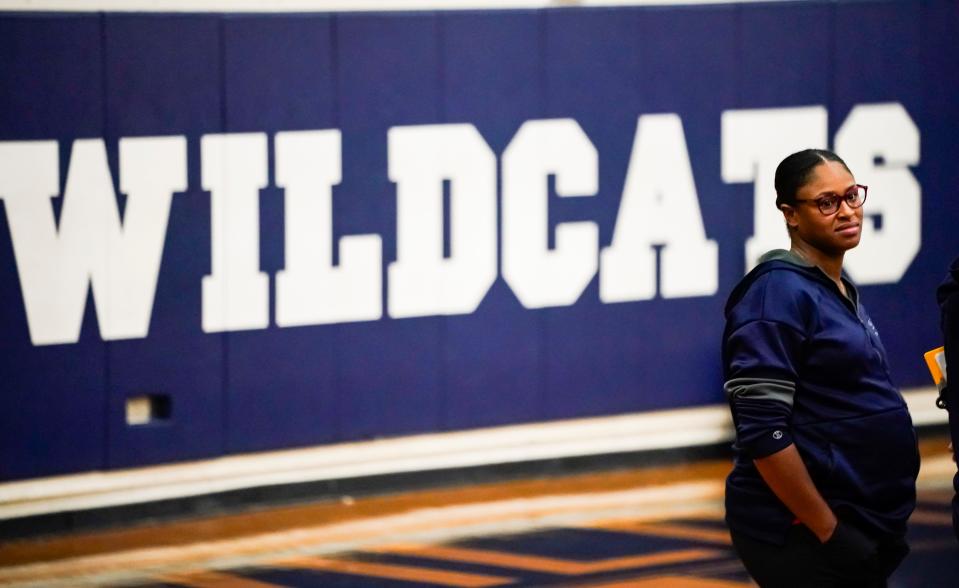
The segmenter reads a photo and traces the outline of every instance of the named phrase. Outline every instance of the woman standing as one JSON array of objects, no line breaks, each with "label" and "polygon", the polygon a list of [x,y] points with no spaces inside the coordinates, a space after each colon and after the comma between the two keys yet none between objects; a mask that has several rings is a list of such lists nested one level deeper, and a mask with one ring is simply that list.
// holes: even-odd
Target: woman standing
[{"label": "woman standing", "polygon": [[[949,273],[936,292],[941,311],[941,324],[946,358],[947,376],[949,366],[959,366],[959,257],[952,262]],[[941,395],[946,404],[950,429],[954,461],[959,453],[959,392],[959,384],[954,384],[942,390]],[[959,472],[952,478],[955,492],[952,500],[953,514],[953,526],[957,539],[959,539]]]},{"label": "woman standing", "polygon": [[904,400],[890,379],[885,351],[854,286],[841,271],[845,252],[859,244],[867,187],[857,184],[846,164],[833,152],[811,149],[792,154],[780,163],[775,175],[776,205],[783,213],[791,241],[791,249],[770,251],[733,291],[727,303],[723,350],[726,390],[736,428],[735,465],[727,480],[726,497],[727,520],[735,547],[750,574],[762,586],[882,586],[908,551],[903,539],[907,520],[915,505],[915,482],[919,466],[916,436]]}]

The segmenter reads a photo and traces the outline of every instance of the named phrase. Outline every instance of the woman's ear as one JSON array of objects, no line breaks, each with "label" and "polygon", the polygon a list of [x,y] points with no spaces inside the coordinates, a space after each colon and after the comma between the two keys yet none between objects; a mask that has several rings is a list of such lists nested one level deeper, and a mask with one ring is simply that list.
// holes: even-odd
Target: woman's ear
[{"label": "woman's ear", "polygon": [[779,206],[783,214],[788,230],[795,230],[798,226],[798,215],[796,209],[787,204],[783,204]]}]

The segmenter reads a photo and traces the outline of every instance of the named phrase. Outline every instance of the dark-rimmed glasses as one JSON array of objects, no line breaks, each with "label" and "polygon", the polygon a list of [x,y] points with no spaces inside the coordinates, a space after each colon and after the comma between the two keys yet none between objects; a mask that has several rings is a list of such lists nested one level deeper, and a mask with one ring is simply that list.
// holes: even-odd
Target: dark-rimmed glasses
[{"label": "dark-rimmed glasses", "polygon": [[812,202],[816,204],[823,215],[828,216],[835,214],[840,208],[842,202],[844,201],[850,208],[855,209],[863,206],[867,196],[868,186],[856,184],[845,194],[841,196],[833,194],[826,195],[815,199],[796,199],[795,202]]}]

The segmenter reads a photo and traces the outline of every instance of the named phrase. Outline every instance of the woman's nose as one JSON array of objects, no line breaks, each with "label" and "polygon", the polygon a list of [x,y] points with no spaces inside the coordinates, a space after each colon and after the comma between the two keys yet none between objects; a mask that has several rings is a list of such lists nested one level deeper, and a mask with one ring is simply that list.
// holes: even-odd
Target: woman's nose
[{"label": "woman's nose", "polygon": [[850,217],[854,215],[856,209],[849,204],[847,200],[844,198],[840,200],[838,212],[838,216],[845,217]]}]

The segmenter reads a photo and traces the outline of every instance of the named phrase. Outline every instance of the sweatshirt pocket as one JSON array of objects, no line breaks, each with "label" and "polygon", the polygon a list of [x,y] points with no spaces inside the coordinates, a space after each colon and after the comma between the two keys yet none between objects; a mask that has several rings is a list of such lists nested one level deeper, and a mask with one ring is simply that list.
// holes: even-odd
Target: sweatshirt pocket
[{"label": "sweatshirt pocket", "polygon": [[915,498],[915,482],[919,468],[917,440],[908,412],[904,407],[879,413],[807,426],[806,431],[813,445],[825,450],[820,458],[818,472],[810,472],[821,493],[830,503],[846,503],[895,517],[903,510],[907,517]]}]

